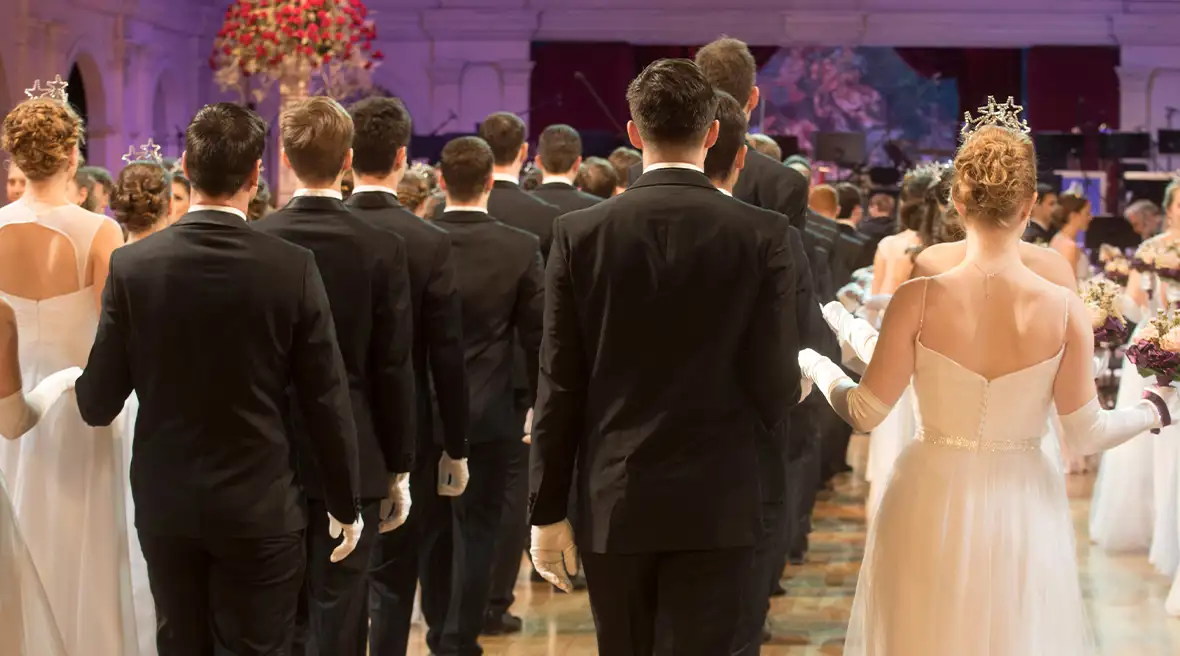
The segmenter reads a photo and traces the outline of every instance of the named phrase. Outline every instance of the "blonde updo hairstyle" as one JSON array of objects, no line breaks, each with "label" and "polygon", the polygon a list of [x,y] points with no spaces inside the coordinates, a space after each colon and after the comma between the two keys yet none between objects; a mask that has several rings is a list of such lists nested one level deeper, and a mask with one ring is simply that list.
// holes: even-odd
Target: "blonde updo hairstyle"
[{"label": "blonde updo hairstyle", "polygon": [[134,235],[149,232],[162,220],[169,215],[171,207],[172,176],[162,164],[150,161],[136,161],[128,165],[120,172],[109,204],[117,222],[124,226],[128,232]]},{"label": "blonde updo hairstyle", "polygon": [[1033,201],[1037,186],[1037,173],[1034,148],[1031,139],[1021,132],[993,125],[985,125],[970,133],[960,147],[954,161],[954,178],[951,187],[951,198],[965,209],[964,222],[999,228],[1007,228],[1026,218],[1018,215]]},{"label": "blonde updo hairstyle", "polygon": [[77,113],[67,104],[47,98],[34,98],[19,104],[4,119],[2,139],[0,145],[11,155],[13,160],[30,181],[46,180],[68,167],[69,157],[84,140],[83,122]]}]

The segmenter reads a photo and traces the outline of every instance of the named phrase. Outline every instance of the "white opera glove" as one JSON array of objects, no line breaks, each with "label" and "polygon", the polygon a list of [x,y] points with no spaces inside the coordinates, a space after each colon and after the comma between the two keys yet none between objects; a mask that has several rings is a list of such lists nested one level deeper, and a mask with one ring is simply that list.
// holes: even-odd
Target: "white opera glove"
[{"label": "white opera glove", "polygon": [[871,324],[863,319],[859,319],[848,312],[841,303],[834,301],[824,306],[822,311],[825,320],[834,331],[842,346],[847,345],[861,362],[866,363],[870,362],[877,342],[878,332]]},{"label": "white opera glove", "polygon": [[892,409],[875,397],[870,390],[862,386],[856,385],[846,373],[829,359],[810,349],[805,349],[799,353],[798,360],[802,373],[811,380],[824,395],[835,412],[858,432],[867,433],[880,424]]},{"label": "white opera glove", "polygon": [[572,527],[568,519],[553,524],[542,526],[532,526],[531,533],[530,555],[536,570],[545,580],[567,593],[572,592],[573,588],[570,577],[578,574],[578,554]]},{"label": "white opera glove", "polygon": [[1144,308],[1133,301],[1127,293],[1121,293],[1117,299],[1117,309],[1129,323],[1141,323],[1144,317]]},{"label": "white opera glove", "polygon": [[348,557],[355,550],[363,532],[364,524],[362,516],[358,513],[356,520],[353,524],[345,525],[341,523],[329,513],[329,535],[334,539],[343,535],[343,541],[333,551],[329,558],[332,563],[337,563]]},{"label": "white opera glove", "polygon": [[1098,378],[1102,373],[1108,369],[1111,356],[1111,351],[1107,349],[1102,349],[1100,353],[1098,353],[1093,356],[1094,364],[1094,378]]},{"label": "white opera glove", "polygon": [[17,439],[29,431],[62,395],[73,388],[82,371],[79,367],[72,367],[57,372],[47,377],[27,395],[17,392],[0,400],[0,435],[9,439]]},{"label": "white opera glove", "polygon": [[534,416],[534,412],[532,408],[527,411],[525,423],[523,430],[524,434],[522,440],[525,444],[532,445],[532,440],[531,436]]},{"label": "white opera glove", "polygon": [[[1131,406],[1115,410],[1101,409],[1097,396],[1079,409],[1067,415],[1059,415],[1066,443],[1071,454],[1078,456],[1086,456],[1110,449],[1149,430],[1158,430],[1162,425],[1161,415],[1155,404],[1147,399],[1142,400]],[[1164,402],[1173,418],[1180,412],[1180,400],[1174,388],[1149,387],[1146,394],[1153,394]]]},{"label": "white opera glove", "polygon": [[408,518],[412,504],[409,486],[409,473],[398,473],[392,475],[389,480],[387,497],[381,501],[379,509],[379,533],[388,533],[402,526]]},{"label": "white opera glove", "polygon": [[438,465],[438,476],[437,495],[447,497],[457,497],[463,495],[470,478],[467,458],[453,459],[444,452],[440,458]]},{"label": "white opera glove", "polygon": [[851,312],[860,307],[863,294],[863,290],[861,286],[854,282],[850,282],[837,291],[837,298],[839,302]]},{"label": "white opera glove", "polygon": [[851,279],[861,284],[866,287],[869,287],[874,277],[874,271],[872,266],[857,269],[851,274]]}]

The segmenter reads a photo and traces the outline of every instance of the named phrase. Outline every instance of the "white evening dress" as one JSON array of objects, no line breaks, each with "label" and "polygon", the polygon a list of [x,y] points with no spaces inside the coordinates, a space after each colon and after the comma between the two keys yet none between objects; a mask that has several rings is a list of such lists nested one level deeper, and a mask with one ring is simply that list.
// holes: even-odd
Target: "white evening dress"
[{"label": "white evening dress", "polygon": [[912,387],[916,400],[919,433],[899,457],[869,535],[853,607],[844,654],[848,656],[1084,656],[1094,651],[1077,574],[1074,534],[1063,476],[1040,448],[1052,403],[1053,386],[1063,352],[1045,361],[989,381],[917,341]]},{"label": "white evening dress", "polygon": [[[0,468],[7,477],[12,502],[26,543],[44,587],[68,655],[136,656],[126,524],[123,503],[127,481],[115,432],[110,428],[93,428],[84,424],[72,395],[51,408],[34,428],[17,440],[0,445]],[[73,247],[79,282],[78,291],[38,301],[0,292],[15,311],[20,338],[20,360],[25,391],[31,390],[48,375],[68,367],[85,365],[95,336],[97,317],[93,289],[84,286],[91,244],[101,223],[95,215],[71,204],[36,213],[21,200],[0,208],[0,236],[6,227],[18,223],[35,223],[66,238]]]},{"label": "white evening dress", "polygon": [[67,656],[44,590],[31,557],[21,535],[3,478],[0,474],[0,654],[7,656]]}]

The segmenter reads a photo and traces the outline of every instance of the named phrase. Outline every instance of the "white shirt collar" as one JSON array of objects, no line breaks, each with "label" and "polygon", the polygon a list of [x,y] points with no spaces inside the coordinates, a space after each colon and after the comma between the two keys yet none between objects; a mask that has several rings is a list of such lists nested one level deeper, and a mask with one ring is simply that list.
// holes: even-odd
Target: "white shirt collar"
[{"label": "white shirt collar", "polygon": [[352,193],[355,194],[369,192],[378,192],[390,194],[397,198],[397,190],[381,185],[370,185],[366,184],[364,185],[356,185],[353,189]]},{"label": "white shirt collar", "polygon": [[519,176],[505,173],[493,173],[493,180],[498,181],[511,183],[515,185],[519,185]]},{"label": "white shirt collar", "polygon": [[211,211],[227,213],[237,216],[245,222],[249,222],[246,214],[239,209],[227,206],[215,205],[210,205],[192,204],[189,208],[189,213],[205,211]]},{"label": "white shirt collar", "polygon": [[657,170],[666,169],[677,169],[694,171],[702,174],[704,173],[702,168],[690,163],[680,162],[666,162],[649,165],[643,169],[644,173]]},{"label": "white shirt collar", "polygon": [[568,177],[557,175],[546,175],[542,177],[541,184],[547,184],[556,183],[573,187],[573,182]]},{"label": "white shirt collar", "polygon": [[733,196],[732,192],[726,189],[722,188],[718,188],[718,192],[719,191],[725,195],[732,198]]},{"label": "white shirt collar", "polygon": [[294,191],[291,198],[302,197],[320,197],[333,198],[339,201],[343,199],[342,192],[332,189],[310,189],[302,188]]},{"label": "white shirt collar", "polygon": [[444,213],[457,212],[463,211],[466,212],[477,212],[487,214],[488,212],[485,207],[469,205],[447,205],[444,210]]}]

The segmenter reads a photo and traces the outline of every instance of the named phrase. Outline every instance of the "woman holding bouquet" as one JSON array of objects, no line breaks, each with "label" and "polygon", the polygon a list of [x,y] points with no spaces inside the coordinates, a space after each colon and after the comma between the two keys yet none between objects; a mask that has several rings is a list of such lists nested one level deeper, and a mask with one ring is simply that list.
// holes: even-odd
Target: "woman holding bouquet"
[{"label": "woman holding bouquet", "polygon": [[994,123],[974,122],[956,157],[952,199],[967,229],[965,260],[944,274],[907,283],[895,293],[868,368],[859,386],[827,359],[807,349],[800,354],[800,366],[837,412],[859,430],[870,430],[884,418],[912,380],[920,431],[898,460],[870,533],[844,652],[853,656],[972,656],[1093,653],[1077,575],[1072,523],[1062,477],[1039,447],[1053,403],[1060,412],[1066,440],[1076,453],[1087,454],[1107,449],[1147,429],[1165,425],[1180,408],[1173,389],[1153,389],[1149,399],[1119,412],[1100,409],[1092,374],[1093,336],[1090,319],[1077,294],[1047,281],[1022,264],[1018,244],[1036,194],[1035,154],[1024,123],[1005,105],[990,105],[984,115]]}]

